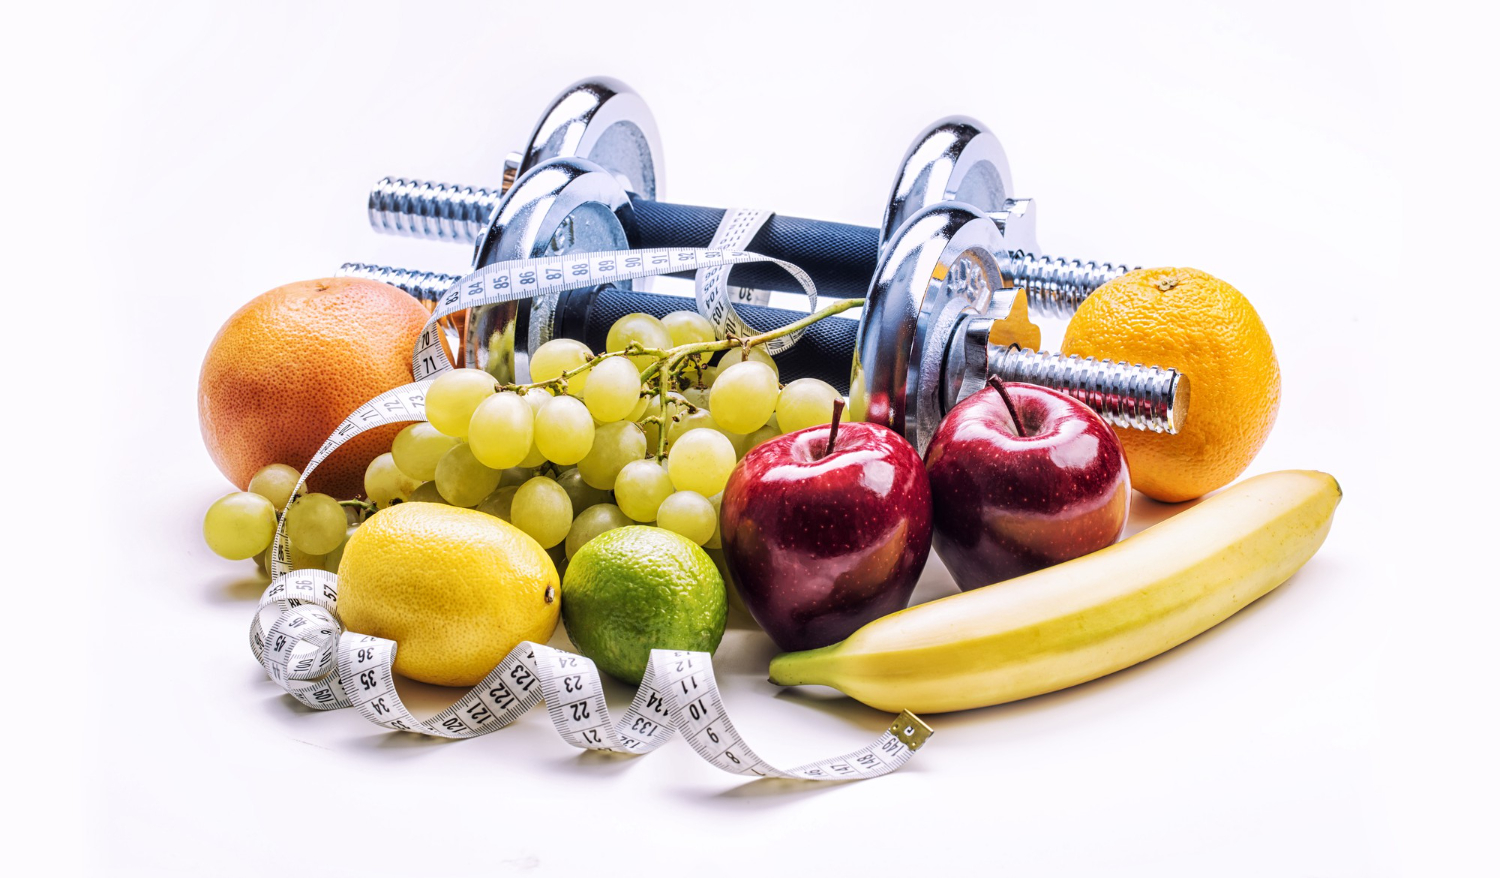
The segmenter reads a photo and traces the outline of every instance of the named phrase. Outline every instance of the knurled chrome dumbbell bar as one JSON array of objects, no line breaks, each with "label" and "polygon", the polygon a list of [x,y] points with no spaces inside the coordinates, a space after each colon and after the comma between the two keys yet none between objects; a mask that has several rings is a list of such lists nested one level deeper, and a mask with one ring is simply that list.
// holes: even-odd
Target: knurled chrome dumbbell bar
[{"label": "knurled chrome dumbbell bar", "polygon": [[[1130,268],[1107,263],[1059,258],[1040,254],[1035,239],[1035,209],[1032,200],[1015,198],[1008,162],[998,139],[975,120],[955,116],[936,121],[912,142],[902,162],[880,227],[868,227],[775,215],[746,248],[795,263],[809,272],[822,294],[847,297],[862,296],[876,267],[881,245],[917,210],[945,200],[966,203],[989,215],[1007,234],[1015,286],[1027,291],[1034,311],[1070,315],[1093,289]],[[507,155],[500,187],[490,188],[387,177],[378,182],[367,198],[368,219],[376,231],[431,240],[477,243],[484,238],[514,181],[548,159],[566,155],[588,159],[616,173],[627,190],[631,209],[626,231],[631,247],[708,247],[726,211],[720,209],[661,202],[661,150],[655,122],[643,100],[625,84],[605,77],[577,82],[555,98],[535,128],[524,152]],[[758,289],[796,291],[786,275],[770,265],[750,265],[735,271],[741,285]]]}]

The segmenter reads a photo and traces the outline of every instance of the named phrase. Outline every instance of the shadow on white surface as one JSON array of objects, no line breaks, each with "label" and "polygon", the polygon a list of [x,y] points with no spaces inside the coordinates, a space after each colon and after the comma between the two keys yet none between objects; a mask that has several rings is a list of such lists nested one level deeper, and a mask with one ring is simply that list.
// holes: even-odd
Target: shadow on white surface
[{"label": "shadow on white surface", "polygon": [[235,571],[217,579],[201,592],[202,598],[207,602],[217,604],[253,604],[257,602],[270,582],[269,578],[252,565],[249,571]]}]

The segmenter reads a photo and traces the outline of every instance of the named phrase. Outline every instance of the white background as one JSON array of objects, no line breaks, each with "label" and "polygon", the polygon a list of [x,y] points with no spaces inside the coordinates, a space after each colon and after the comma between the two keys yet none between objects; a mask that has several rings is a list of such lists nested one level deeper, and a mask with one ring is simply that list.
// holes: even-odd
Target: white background
[{"label": "white background", "polygon": [[[1495,738],[1492,389],[1493,249],[1483,205],[1493,194],[1493,22],[1429,4],[1312,3],[1196,4],[774,4],[645,6],[570,2],[503,10],[496,4],[79,7],[8,14],[3,57],[6,309],[14,410],[6,421],[8,592],[3,644],[12,698],[4,761],[15,873],[262,875],[276,860],[331,876],[367,867],[421,874],[580,874],[589,864],[623,874],[849,874],[855,872],[1166,875],[1464,875],[1493,868]],[[905,145],[926,122],[959,111],[982,119],[1003,137],[1021,194],[1038,199],[1042,244],[1056,254],[1208,269],[1244,290],[1271,329],[1285,378],[1279,424],[1250,472],[1311,467],[1335,473],[1347,492],[1324,550],[1283,588],[1189,645],[1105,680],[1019,704],[931,718],[938,734],[905,770],[875,782],[830,786],[748,783],[710,768],[679,743],[642,760],[580,756],[558,740],[539,711],[492,737],[453,744],[382,732],[353,714],[300,711],[262,676],[244,637],[260,582],[201,545],[202,510],[228,487],[200,446],[195,403],[196,372],[212,333],[239,304],[263,290],[360,260],[462,271],[463,248],[379,237],[367,230],[362,205],[368,185],[386,173],[493,185],[545,102],[571,80],[598,73],[621,77],[648,98],[662,128],[669,198],[873,224]],[[865,744],[889,717],[828,693],[778,694],[764,679],[770,641],[739,629],[720,648],[720,677],[739,726],[770,759],[789,765]],[[1135,528],[1172,513],[1136,495]],[[953,588],[934,560],[919,598]]]}]

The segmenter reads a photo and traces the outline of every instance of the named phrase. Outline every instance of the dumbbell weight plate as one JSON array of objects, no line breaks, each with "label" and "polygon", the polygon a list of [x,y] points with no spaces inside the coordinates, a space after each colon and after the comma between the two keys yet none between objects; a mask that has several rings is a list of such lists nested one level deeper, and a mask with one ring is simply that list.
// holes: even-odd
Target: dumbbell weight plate
[{"label": "dumbbell weight plate", "polygon": [[[890,241],[901,226],[916,213],[941,202],[952,201],[963,203],[986,215],[1003,210],[1015,195],[1008,159],[998,138],[979,121],[965,116],[951,116],[935,121],[913,140],[901,162],[880,229],[882,243]],[[1026,249],[1011,242],[1011,249]]]},{"label": "dumbbell weight plate", "polygon": [[[629,246],[612,214],[629,209],[614,190],[628,190],[648,199],[658,199],[663,187],[660,138],[655,119],[643,99],[625,83],[607,76],[578,80],[560,92],[541,115],[522,153],[516,180],[499,205],[486,232],[475,245],[473,269],[497,260],[583,249],[622,249]],[[468,316],[465,342],[466,363],[492,372],[499,380],[516,381],[516,331],[525,328],[526,303],[508,303],[476,309]],[[559,168],[527,186],[523,194],[517,191],[532,171],[556,159],[586,158],[592,166]],[[615,181],[613,189],[589,174],[604,171]],[[554,242],[554,235],[565,226],[572,232]],[[578,189],[565,193],[572,179],[582,180]]]},{"label": "dumbbell weight plate", "polygon": [[897,230],[882,252],[882,260],[864,306],[850,387],[851,418],[880,423],[900,432],[922,453],[944,414],[941,390],[948,346],[962,318],[987,314],[993,306],[1007,312],[1015,295],[1012,284],[995,254],[1004,254],[1005,242],[996,223],[969,205],[949,201],[916,212]]},{"label": "dumbbell weight plate", "polygon": [[523,152],[517,178],[544,162],[558,157],[579,157],[586,158],[619,176],[624,187],[642,198],[658,200],[662,193],[662,151],[656,122],[644,100],[625,83],[611,77],[597,77],[581,80],[567,87],[555,97],[537,123]]},{"label": "dumbbell weight plate", "polygon": [[[564,253],[628,249],[627,228],[633,224],[629,197],[614,174],[588,159],[563,157],[546,160],[518,179],[500,204],[489,227],[476,246],[475,269],[495,262]],[[551,314],[555,294],[529,302],[510,302],[473,309],[469,314],[465,361],[487,371],[503,382],[514,382],[526,374],[525,361],[517,362],[518,331],[525,344],[520,348],[527,355],[548,338],[540,337],[551,321],[522,320],[531,309]]]}]

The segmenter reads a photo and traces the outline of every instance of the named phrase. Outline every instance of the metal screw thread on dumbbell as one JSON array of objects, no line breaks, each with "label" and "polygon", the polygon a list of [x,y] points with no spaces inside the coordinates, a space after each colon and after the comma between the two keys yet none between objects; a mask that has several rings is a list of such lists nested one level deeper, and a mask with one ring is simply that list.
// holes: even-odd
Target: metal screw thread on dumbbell
[{"label": "metal screw thread on dumbbell", "polygon": [[379,181],[369,194],[368,213],[372,228],[385,233],[428,240],[444,240],[473,244],[487,227],[489,219],[505,191],[387,177]]},{"label": "metal screw thread on dumbbell", "polygon": [[[389,177],[380,180],[371,191],[366,205],[372,228],[385,233],[422,239],[474,243],[487,228],[491,216],[508,186],[492,189]],[[1065,318],[1075,312],[1085,297],[1108,280],[1134,269],[1108,263],[1074,260],[1029,253],[1015,253],[1012,265],[1015,287],[1026,290],[1033,312]]]},{"label": "metal screw thread on dumbbell", "polygon": [[338,276],[360,278],[382,282],[403,290],[422,302],[437,302],[441,296],[461,280],[463,276],[433,272],[424,272],[393,267],[359,263],[344,263],[337,272]]},{"label": "metal screw thread on dumbbell", "polygon": [[1059,258],[1045,255],[1018,252],[1012,254],[1016,286],[1026,291],[1030,309],[1034,312],[1057,317],[1067,317],[1077,311],[1084,299],[1100,286],[1112,279],[1135,269],[1127,266]]},{"label": "metal screw thread on dumbbell", "polygon": [[1113,425],[1155,432],[1177,433],[1181,416],[1188,408],[1189,386],[1186,376],[1174,370],[1054,353],[1036,352],[1012,346],[1008,348],[994,348],[989,356],[988,373],[1004,381],[1037,384],[1067,393],[1100,414],[1105,421]]}]

